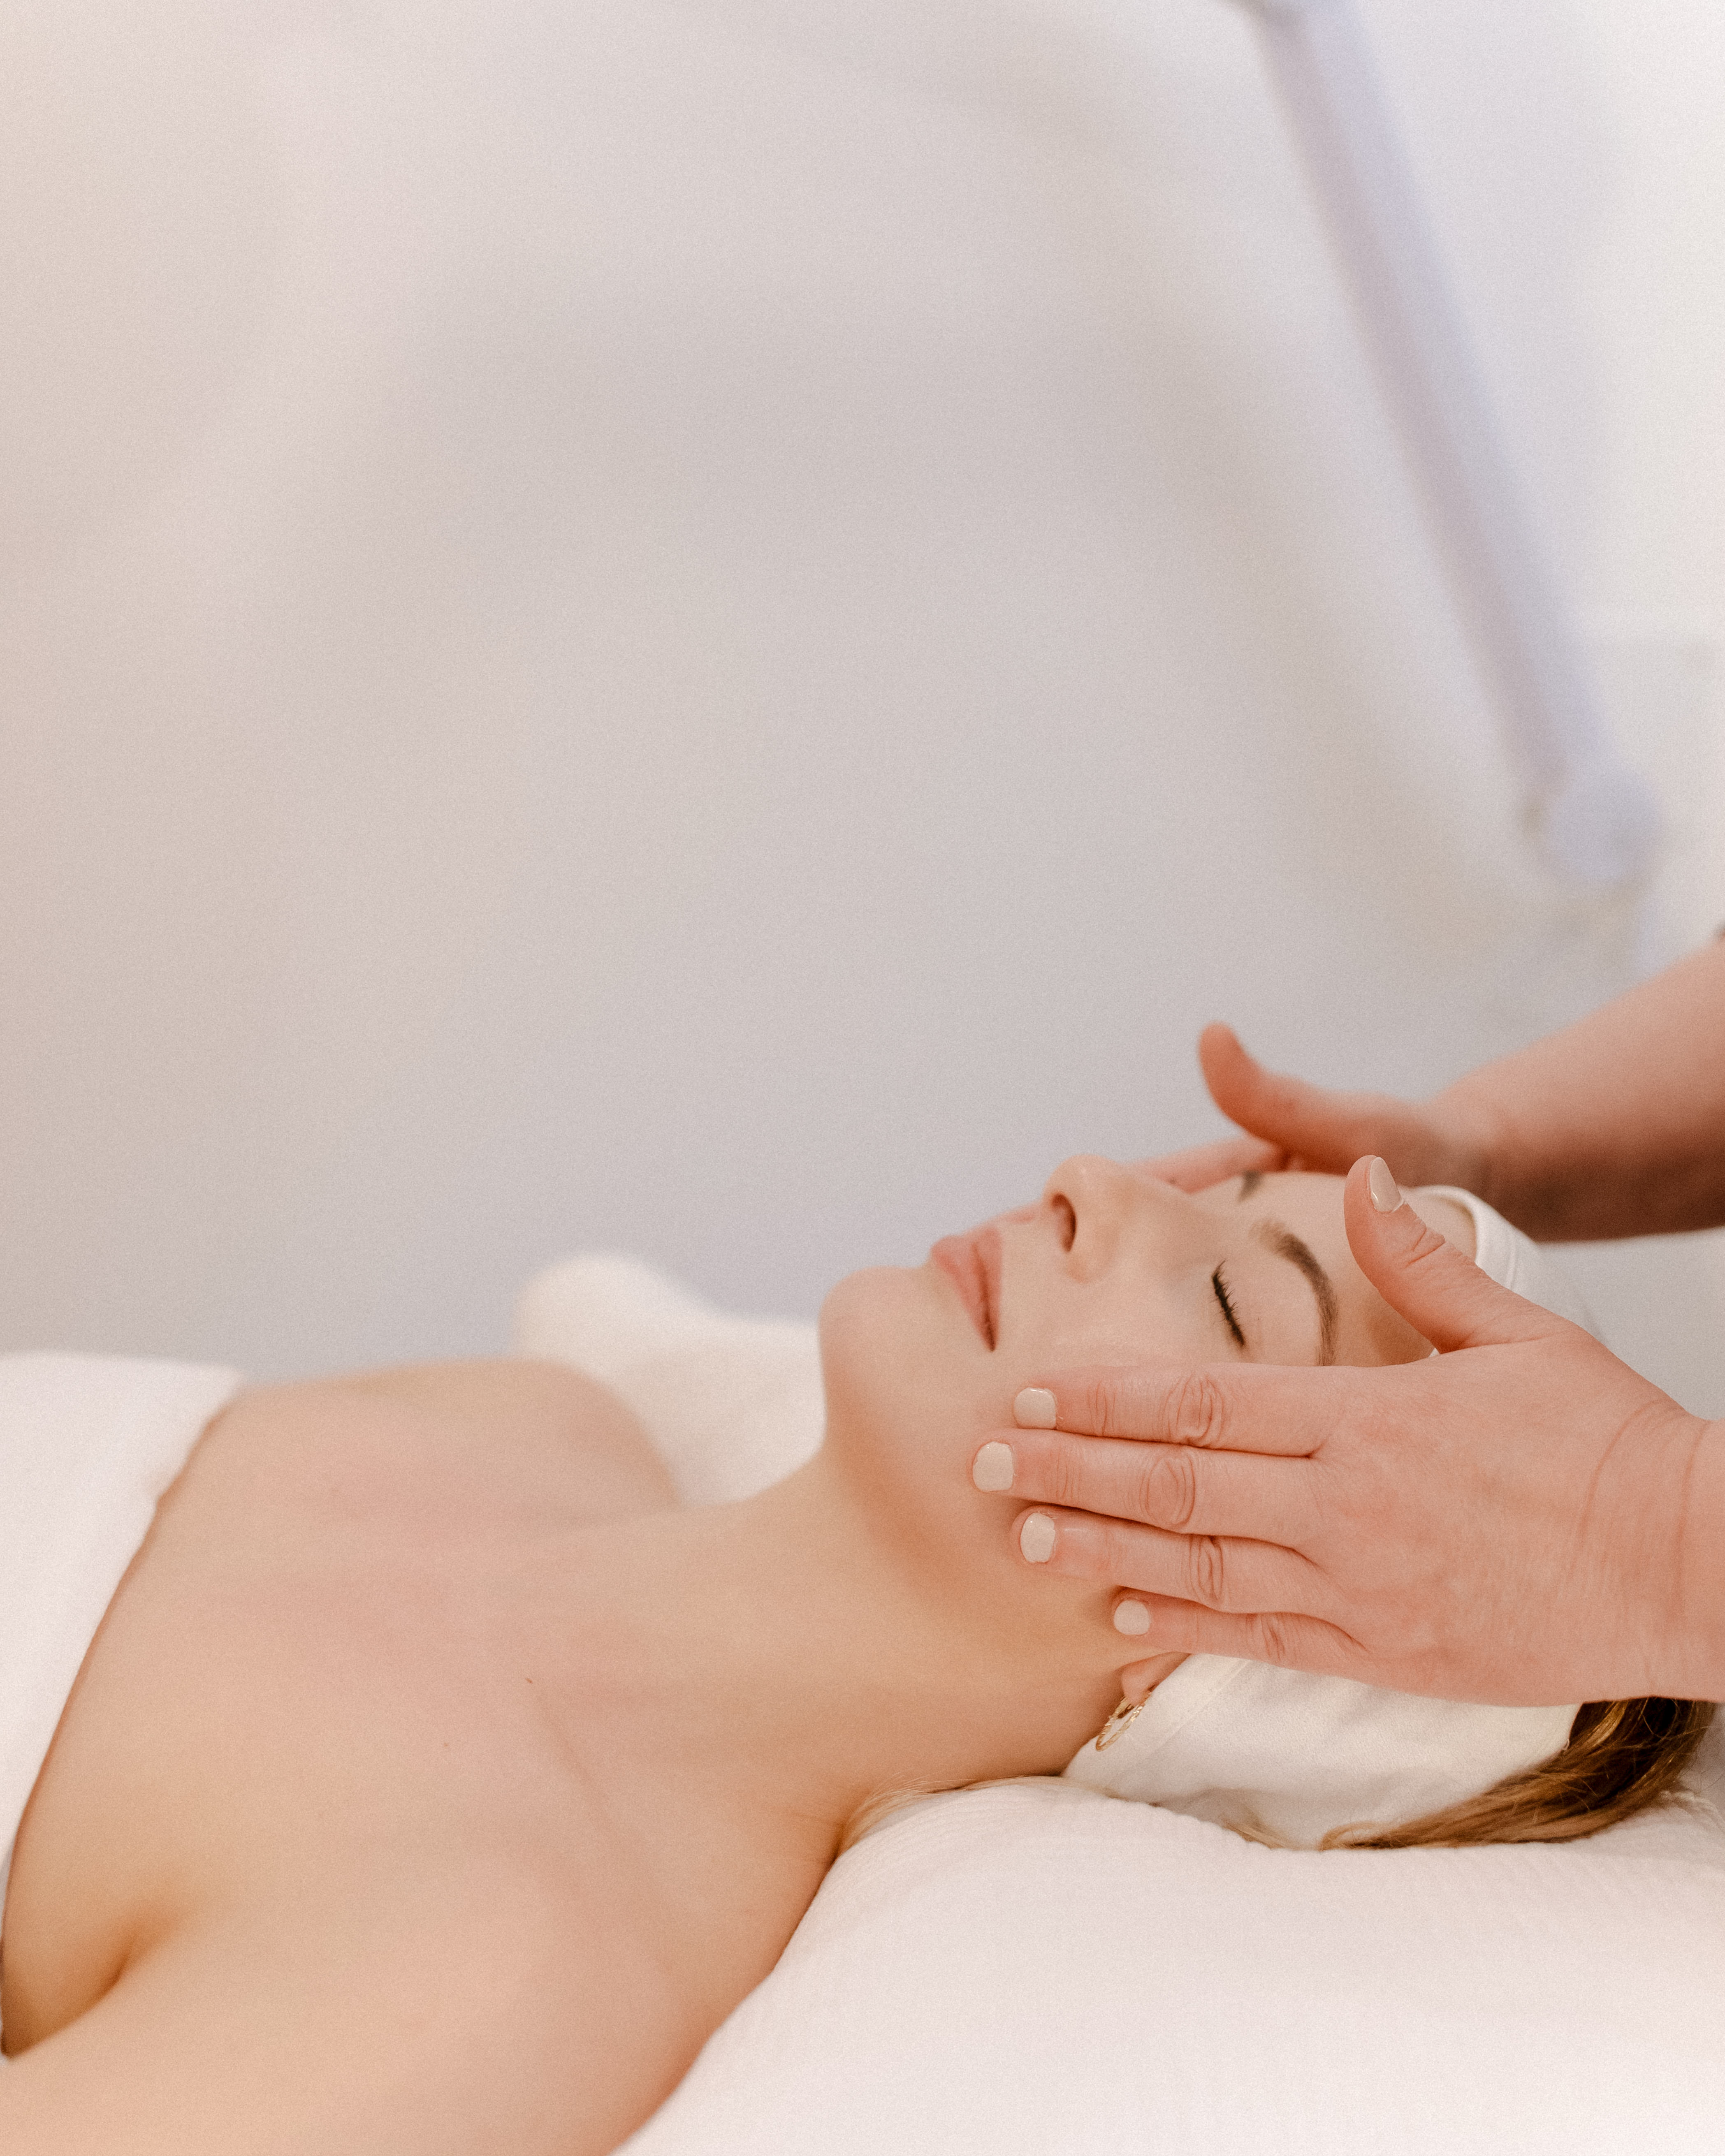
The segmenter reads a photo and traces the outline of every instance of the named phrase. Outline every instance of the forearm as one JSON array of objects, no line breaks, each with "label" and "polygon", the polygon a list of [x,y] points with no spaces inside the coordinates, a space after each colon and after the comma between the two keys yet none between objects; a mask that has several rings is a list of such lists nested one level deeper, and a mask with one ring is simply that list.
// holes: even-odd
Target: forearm
[{"label": "forearm", "polygon": [[1457,1131],[1479,1159],[1481,1194],[1527,1232],[1544,1240],[1573,1240],[1681,1231],[1725,1224],[1725,942],[1692,956],[1568,1029],[1471,1074],[1437,1096],[1430,1109]]}]

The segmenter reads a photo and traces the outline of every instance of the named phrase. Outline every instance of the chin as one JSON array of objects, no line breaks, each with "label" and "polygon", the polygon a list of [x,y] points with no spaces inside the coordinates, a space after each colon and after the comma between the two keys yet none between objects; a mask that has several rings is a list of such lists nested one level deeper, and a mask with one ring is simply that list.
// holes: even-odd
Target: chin
[{"label": "chin", "polygon": [[823,1373],[830,1408],[837,1398],[855,1394],[870,1397],[889,1383],[895,1368],[908,1353],[915,1358],[918,1340],[932,1330],[929,1281],[907,1268],[884,1267],[865,1269],[845,1276],[831,1289],[820,1307],[818,1328]]},{"label": "chin", "polygon": [[988,1351],[943,1277],[926,1268],[874,1268],[848,1276],[829,1293],[819,1314],[819,1336],[829,1445],[854,1462],[865,1460],[890,1475],[926,1473],[934,1460],[959,1457],[975,1435],[1001,1419],[1003,1410]]}]

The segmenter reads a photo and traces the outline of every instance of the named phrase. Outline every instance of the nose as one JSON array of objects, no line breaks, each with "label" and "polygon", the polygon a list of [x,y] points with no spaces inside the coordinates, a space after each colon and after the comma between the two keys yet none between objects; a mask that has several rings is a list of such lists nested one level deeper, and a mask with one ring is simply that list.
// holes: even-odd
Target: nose
[{"label": "nose", "polygon": [[1137,1171],[1100,1156],[1081,1153],[1060,1163],[1045,1188],[1044,1200],[1063,1222],[1070,1270],[1078,1279],[1087,1281],[1101,1276],[1111,1264],[1127,1224],[1149,1209],[1189,1207],[1194,1201],[1172,1187],[1153,1183]]}]

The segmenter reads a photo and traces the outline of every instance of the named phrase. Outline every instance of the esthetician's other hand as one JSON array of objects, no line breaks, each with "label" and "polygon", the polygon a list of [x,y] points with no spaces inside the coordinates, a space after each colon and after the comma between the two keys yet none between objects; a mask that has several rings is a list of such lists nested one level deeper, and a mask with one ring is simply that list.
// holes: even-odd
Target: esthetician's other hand
[{"label": "esthetician's other hand", "polygon": [[1468,1106],[1442,1095],[1424,1105],[1374,1092],[1330,1091],[1266,1069],[1248,1053],[1230,1027],[1213,1023],[1199,1035],[1199,1055],[1206,1084],[1216,1105],[1248,1134],[1136,1163],[1141,1171],[1192,1192],[1241,1174],[1293,1168],[1343,1174],[1363,1155],[1381,1155],[1401,1180],[1409,1183],[1456,1183],[1481,1191],[1488,1168],[1488,1127]]},{"label": "esthetician's other hand", "polygon": [[1028,1537],[1050,1570],[1117,1585],[1114,1622],[1153,1656],[1185,1650],[1235,1655],[1418,1692],[1481,1702],[1543,1704],[1647,1695],[1725,1698],[1725,1426],[1692,1416],[1579,1329],[1503,1290],[1420,1219],[1378,1163],[1359,1162],[1348,1178],[1344,1209],[1353,1255],[1381,1294],[1443,1353],[1386,1368],[1116,1368],[1048,1373],[1019,1412],[1053,1407],[1057,1427],[990,1433],[1013,1452],[1012,1492],[1027,1502],[1011,1528],[1015,1552],[1030,1510],[1052,1523]]},{"label": "esthetician's other hand", "polygon": [[1246,1136],[1140,1163],[1142,1169],[1190,1191],[1250,1170],[1296,1167],[1343,1173],[1361,1156],[1379,1155],[1404,1183],[1455,1183],[1478,1194],[1538,1240],[1588,1240],[1692,1230],[1725,1224],[1725,939],[1679,962],[1569,1027],[1466,1075],[1422,1104],[1377,1093],[1330,1091],[1263,1069],[1224,1025],[1209,1026],[1200,1039],[1199,1056],[1212,1097]]}]

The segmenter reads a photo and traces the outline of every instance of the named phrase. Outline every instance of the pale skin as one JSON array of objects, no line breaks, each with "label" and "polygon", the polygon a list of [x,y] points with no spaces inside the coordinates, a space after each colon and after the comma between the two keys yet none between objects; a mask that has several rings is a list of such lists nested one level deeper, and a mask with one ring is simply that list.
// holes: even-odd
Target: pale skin
[{"label": "pale skin", "polygon": [[[20,1830],[5,1910],[0,2146],[15,2156],[590,2156],[613,2148],[670,2092],[711,2031],[771,1969],[831,1862],[846,1820],[873,1794],[1058,1770],[1106,1717],[1144,1648],[1115,1629],[1108,1587],[1031,1574],[1006,1545],[1015,1497],[977,1498],[962,1466],[1050,1360],[1126,1358],[1151,1329],[1187,1353],[1224,1324],[1212,1274],[1224,1262],[1240,1324],[1296,1359],[1321,1352],[1322,1315],[1307,1276],[1254,1232],[1262,1202],[1209,1210],[1132,1172],[1080,1158],[990,1239],[955,1239],[922,1268],[853,1275],[822,1312],[828,1441],[808,1468],[743,1505],[680,1509],[640,1427],[603,1388],[544,1363],[458,1364],[248,1392],[211,1424],[167,1498],[85,1660]],[[1291,1178],[1284,1210],[1333,1276],[1335,1351],[1392,1358],[1420,1346],[1353,1269],[1338,1228]]]},{"label": "pale skin", "polygon": [[[1013,1493],[1058,1508],[1045,1573],[1111,1581],[1141,1606],[1147,1646],[1236,1655],[1450,1697],[1521,1704],[1644,1696],[1725,1700],[1725,1424],[1691,1414],[1582,1332],[1495,1286],[1397,1199],[1394,1180],[1453,1182],[1480,1192],[1525,1230],[1544,1240],[1645,1235],[1725,1225],[1725,945],[1712,946],[1559,1034],[1470,1075],[1425,1104],[1322,1089],[1263,1070],[1224,1026],[1208,1029],[1199,1050],[1213,1096],[1247,1135],[1141,1165],[1189,1195],[1292,1164],[1349,1173],[1345,1219],[1353,1256],[1387,1303],[1444,1353],[1394,1373],[1250,1368],[1205,1355],[1127,1371],[1050,1364],[1036,1381],[1056,1399],[1057,1430],[992,1433],[1013,1455]],[[1386,1210],[1368,1192],[1375,1155]]]}]

